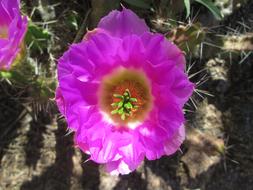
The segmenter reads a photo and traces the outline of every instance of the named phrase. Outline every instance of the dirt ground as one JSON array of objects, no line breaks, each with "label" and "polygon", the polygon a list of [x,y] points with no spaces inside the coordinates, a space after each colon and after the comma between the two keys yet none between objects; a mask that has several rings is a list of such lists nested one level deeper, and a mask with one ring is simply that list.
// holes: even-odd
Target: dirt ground
[{"label": "dirt ground", "polygon": [[[86,162],[88,157],[73,146],[72,134],[68,134],[65,122],[53,106],[50,112],[37,111],[36,117],[31,112],[29,105],[19,99],[19,90],[4,82],[0,82],[0,190],[13,190],[17,189],[26,190],[111,190],[209,190],[253,190],[253,57],[252,53],[241,62],[242,55],[225,58],[218,57],[216,54],[208,58],[189,60],[187,61],[195,64],[190,74],[205,69],[191,80],[197,83],[206,73],[208,80],[198,88],[209,92],[212,96],[205,95],[202,99],[196,93],[192,104],[191,100],[186,108],[193,111],[186,112],[187,121],[186,125],[187,131],[187,138],[182,147],[182,152],[178,151],[175,155],[154,161],[146,161],[133,173],[123,176],[111,176],[104,172],[104,168],[90,161]],[[85,17],[87,10],[86,4],[81,1],[75,1],[71,2],[55,0],[50,2],[50,5],[60,3],[54,7],[55,17],[58,21],[56,25],[51,26],[51,30],[56,34],[55,43],[52,52],[57,59],[75,39],[77,33],[66,27],[64,17],[74,10]],[[240,30],[239,24],[242,19],[248,27],[247,32],[253,32],[253,0],[238,9],[224,20],[221,25]],[[26,0],[25,4],[29,13],[37,1]],[[224,32],[225,27],[219,27],[216,32]],[[47,4],[49,1],[41,1]],[[224,144],[224,148],[218,149]],[[193,105],[197,104],[196,109]]]}]

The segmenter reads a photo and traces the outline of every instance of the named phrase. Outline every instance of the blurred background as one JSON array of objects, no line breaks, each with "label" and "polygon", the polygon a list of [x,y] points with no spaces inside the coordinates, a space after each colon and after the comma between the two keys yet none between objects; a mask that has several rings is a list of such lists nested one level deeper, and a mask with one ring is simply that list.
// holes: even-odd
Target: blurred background
[{"label": "blurred background", "polygon": [[[109,0],[21,0],[22,6],[22,13],[30,17],[28,32],[25,40],[26,46],[22,63],[10,72],[1,72],[0,79],[0,189],[47,190],[178,190],[253,190],[253,184],[253,39],[253,0]],[[70,44],[80,42],[88,28],[93,29],[101,18],[113,9],[118,9],[122,6],[129,8],[145,20],[152,31],[163,33],[167,38],[175,43],[185,52],[187,60],[187,71],[191,81],[196,83],[197,89],[189,102],[185,107],[187,136],[182,148],[174,155],[154,161],[146,161],[134,172],[129,175],[121,176],[111,176],[103,171],[102,167],[90,161],[85,162],[88,157],[75,148],[72,141],[73,135],[68,133],[64,119],[58,112],[54,102],[54,92],[56,85],[56,68],[57,60],[68,48]]]}]

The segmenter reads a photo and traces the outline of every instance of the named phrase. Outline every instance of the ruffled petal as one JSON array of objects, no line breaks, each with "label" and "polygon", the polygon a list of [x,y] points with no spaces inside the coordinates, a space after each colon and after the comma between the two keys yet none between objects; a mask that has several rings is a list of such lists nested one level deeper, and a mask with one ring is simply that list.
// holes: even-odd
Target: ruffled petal
[{"label": "ruffled petal", "polygon": [[13,18],[14,18],[14,11],[15,9],[15,13],[19,8],[19,1],[15,0],[2,0],[0,3],[0,25],[3,25],[8,26]]},{"label": "ruffled petal", "polygon": [[182,51],[174,44],[165,38],[163,35],[159,34],[154,34],[149,32],[145,32],[141,37],[141,38],[146,49],[147,60],[149,60],[152,64],[156,65],[169,60],[173,61],[175,65],[176,65],[183,70],[184,70],[185,66],[185,59]]},{"label": "ruffled petal", "polygon": [[121,64],[126,68],[135,68],[137,69],[142,68],[142,64],[144,64],[145,60],[145,53],[144,55],[145,49],[141,40],[138,36],[134,35],[130,35],[123,38],[122,43],[118,50],[118,54],[120,61]]},{"label": "ruffled petal", "polygon": [[112,175],[117,175],[121,174],[125,175],[130,173],[131,172],[133,171],[129,168],[129,165],[125,163],[122,159],[119,159],[119,160],[107,163],[106,166],[106,171],[110,173]]},{"label": "ruffled petal", "polygon": [[[86,118],[84,122],[80,123],[80,127],[76,133],[75,143],[80,146],[83,146],[82,143],[89,145],[89,151],[91,156],[90,159],[95,161],[98,163],[105,163],[117,160],[123,157],[124,150],[122,154],[120,151],[120,148],[125,147],[132,143],[132,138],[133,138],[132,134],[126,131],[115,130],[113,126],[109,123],[105,121],[105,120],[98,110],[95,111],[91,114],[87,114],[87,110],[82,109],[81,115],[89,117],[90,118]],[[87,146],[84,146],[84,150],[85,148]]]},{"label": "ruffled petal", "polygon": [[89,40],[86,40],[78,44],[75,44],[70,47],[69,51],[67,51],[59,61],[58,68],[58,76],[61,77],[65,76],[67,74],[71,74],[79,80],[83,82],[94,81],[100,81],[102,76],[114,69],[116,62],[115,57],[117,53],[118,48],[121,44],[121,40],[114,38],[103,32],[99,32],[89,37]]},{"label": "ruffled petal", "polygon": [[15,17],[15,15],[18,11],[19,13],[19,10],[20,0],[2,0],[1,2],[2,8],[6,10],[7,13],[8,11],[8,14],[10,17],[11,18]]},{"label": "ruffled petal", "polygon": [[181,125],[172,138],[167,140],[165,143],[165,144],[164,148],[165,147],[164,151],[165,149],[165,154],[168,155],[174,154],[178,149],[179,151],[179,149],[181,145],[185,139],[185,129],[184,125]]},{"label": "ruffled petal", "polygon": [[170,89],[171,94],[175,97],[175,101],[176,100],[178,105],[182,108],[184,105],[188,100],[191,96],[195,88],[195,84],[189,81],[188,76],[183,71],[179,70],[176,72],[175,73],[175,79],[173,84]]},{"label": "ruffled petal", "polygon": [[122,11],[113,10],[115,11],[110,12],[110,14],[101,19],[101,20],[98,25],[98,29],[99,28],[106,30],[110,35],[121,38],[133,34],[140,35],[144,33],[145,32],[149,31],[149,29],[145,23],[145,21],[139,18],[136,14],[129,10],[125,8],[124,7]]},{"label": "ruffled petal", "polygon": [[19,1],[11,0],[9,1],[5,0],[0,2],[0,27],[2,28],[6,28],[7,32],[7,35],[5,39],[5,43],[0,43],[0,69],[9,69],[11,64],[12,64],[17,56],[21,49],[22,42],[24,38],[27,28],[27,24],[28,22],[27,17],[22,18],[19,11]]},{"label": "ruffled petal", "polygon": [[[65,115],[68,121],[69,125],[69,127],[75,130],[77,129],[79,124],[78,125],[77,120],[79,117],[78,108],[81,106],[89,106],[96,105],[98,100],[97,101],[96,93],[98,88],[98,84],[94,83],[83,83],[75,79],[70,75],[61,80],[61,84],[60,85],[62,96],[64,97],[65,107]],[[73,89],[72,86],[76,86]]]},{"label": "ruffled petal", "polygon": [[175,106],[170,105],[166,104],[168,106],[164,107],[160,107],[156,109],[151,112],[152,117],[148,120],[143,123],[138,129],[140,134],[141,142],[142,142],[144,147],[145,147],[145,151],[147,159],[152,160],[160,158],[161,156],[165,154],[165,144],[167,143],[168,139],[172,139],[173,137],[178,131],[180,127],[184,121],[184,119],[182,111]]},{"label": "ruffled petal", "polygon": [[66,115],[65,112],[65,102],[61,92],[61,89],[59,87],[56,89],[55,96],[55,100],[60,112],[62,113],[60,114]]}]

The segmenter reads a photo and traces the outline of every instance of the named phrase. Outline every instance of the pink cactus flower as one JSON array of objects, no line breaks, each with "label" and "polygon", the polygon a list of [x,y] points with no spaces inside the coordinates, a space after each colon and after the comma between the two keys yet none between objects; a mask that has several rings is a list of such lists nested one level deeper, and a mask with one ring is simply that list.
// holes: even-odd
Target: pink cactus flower
[{"label": "pink cactus flower", "polygon": [[19,0],[0,0],[0,70],[3,69],[9,69],[11,65],[14,61],[18,55],[21,50],[22,42],[26,32],[27,28],[27,17],[22,17],[20,13],[19,7],[20,3]]},{"label": "pink cactus flower", "polygon": [[185,58],[179,48],[160,34],[151,33],[144,21],[140,19],[130,10],[123,8],[122,11],[113,11],[102,19],[95,30],[87,34],[81,43],[71,45],[68,51],[58,61],[58,76],[59,84],[56,94],[56,101],[60,111],[66,118],[69,128],[75,132],[75,144],[84,152],[90,155],[90,160],[105,165],[106,170],[112,174],[128,174],[138,167],[145,157],[149,160],[159,159],[162,155],[171,155],[178,150],[185,137],[183,106],[191,95],[194,89],[194,84],[190,82],[185,71]]}]

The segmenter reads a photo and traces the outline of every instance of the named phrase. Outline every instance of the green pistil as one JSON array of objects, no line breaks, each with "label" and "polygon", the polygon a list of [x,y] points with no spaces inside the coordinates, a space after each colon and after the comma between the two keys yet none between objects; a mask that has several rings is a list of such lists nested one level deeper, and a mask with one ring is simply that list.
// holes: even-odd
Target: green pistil
[{"label": "green pistil", "polygon": [[117,94],[113,94],[114,97],[120,99],[120,101],[115,103],[113,103],[110,105],[114,108],[116,108],[110,113],[113,114],[119,114],[122,120],[125,120],[127,116],[131,116],[132,112],[133,109],[137,109],[139,107],[133,104],[137,102],[137,99],[132,97],[131,96],[129,89],[126,89],[123,95]]}]

